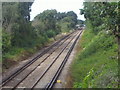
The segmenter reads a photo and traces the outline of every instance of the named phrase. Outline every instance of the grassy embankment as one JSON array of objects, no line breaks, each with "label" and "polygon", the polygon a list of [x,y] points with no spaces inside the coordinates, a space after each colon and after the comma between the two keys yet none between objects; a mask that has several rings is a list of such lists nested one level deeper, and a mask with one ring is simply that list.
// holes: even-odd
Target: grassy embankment
[{"label": "grassy embankment", "polygon": [[[3,72],[4,70],[4,69],[8,69],[9,68],[15,64],[19,61],[25,60],[26,59],[32,55],[33,54],[37,52],[42,48],[48,46],[55,41],[54,38],[49,38],[45,39],[43,36],[42,38],[39,38],[41,39],[37,41],[37,39],[35,44],[36,45],[34,45],[31,47],[27,47],[23,48],[17,47],[9,48],[9,52],[4,54],[3,55],[2,57],[3,61],[2,59],[3,63]],[[55,36],[56,40],[60,39],[62,37],[66,34],[70,32],[65,32],[67,33],[63,32],[65,33],[60,33],[59,35]],[[34,41],[33,42],[34,44]]]},{"label": "grassy embankment", "polygon": [[96,36],[92,31],[92,29],[85,28],[87,29],[85,30],[79,45],[81,45],[77,47],[79,47],[80,51],[77,52],[80,53],[76,56],[75,60],[72,65],[71,68],[72,77],[74,82],[73,83],[73,87],[76,88],[117,88],[118,86],[118,52],[118,46],[115,37],[109,33],[105,32],[107,31],[103,31],[99,32]]},{"label": "grassy embankment", "polygon": [[40,43],[39,48],[38,45],[32,47],[28,47],[22,48],[18,47],[10,48],[9,52],[4,54],[2,57],[3,61],[2,59],[3,63],[3,72],[5,68],[6,69],[7,69],[15,64],[19,61],[25,60],[26,59],[36,52],[38,51],[43,47],[49,43],[53,42],[53,39],[49,39],[51,40],[48,40],[48,42],[46,42],[43,44]]}]

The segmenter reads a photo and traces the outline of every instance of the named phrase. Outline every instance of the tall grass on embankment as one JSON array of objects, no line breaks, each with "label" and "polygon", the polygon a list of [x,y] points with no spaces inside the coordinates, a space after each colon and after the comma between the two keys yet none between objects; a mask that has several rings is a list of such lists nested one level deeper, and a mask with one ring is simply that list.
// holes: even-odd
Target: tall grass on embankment
[{"label": "tall grass on embankment", "polygon": [[90,29],[86,29],[83,34],[82,38],[79,44],[81,49],[83,50],[78,51],[79,54],[76,57],[71,67],[71,71],[73,80],[73,87],[76,88],[117,88],[118,86],[118,46],[116,40],[116,38],[109,32],[104,31],[100,31],[97,35],[93,34],[92,30]]},{"label": "tall grass on embankment", "polygon": [[[67,34],[69,34],[69,33],[73,31],[71,29],[71,31],[64,33],[62,33],[62,32],[54,37],[49,38],[44,35],[45,36],[39,36],[39,38],[37,38],[34,40],[32,40],[33,42],[31,46],[27,45],[29,46],[23,47],[19,47],[11,46],[7,49],[9,49],[8,52],[2,53],[2,60],[0,60],[1,63],[2,61],[2,71],[5,72],[5,70],[9,69],[11,67],[21,61],[25,60],[30,57],[33,56],[34,56],[34,54],[38,55],[36,54],[43,48],[47,46],[49,46],[56,41],[55,40],[55,39],[58,40],[63,37]],[[8,34],[4,39],[5,41],[9,40],[7,38]],[[50,33],[49,31],[49,35],[51,35]],[[8,44],[10,43],[5,43]],[[24,43],[24,40],[23,41]]]}]

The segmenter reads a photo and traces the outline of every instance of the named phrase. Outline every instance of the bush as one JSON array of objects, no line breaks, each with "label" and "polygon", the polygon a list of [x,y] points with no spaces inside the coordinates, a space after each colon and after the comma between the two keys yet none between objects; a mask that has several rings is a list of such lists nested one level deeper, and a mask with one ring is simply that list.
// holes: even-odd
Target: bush
[{"label": "bush", "polygon": [[[82,51],[76,56],[75,60],[72,65],[71,69],[72,75],[74,82],[74,83],[73,87],[78,88],[112,88],[118,88],[118,62],[117,55],[118,57],[117,49],[118,51],[118,46],[115,39],[115,36],[110,34],[106,34],[106,33],[102,31],[100,32],[96,35],[92,36],[91,31],[90,29],[85,31],[82,37],[82,42],[80,44],[82,47]],[[91,37],[93,38],[90,38]]]},{"label": "bush", "polygon": [[9,34],[3,30],[2,35],[2,52],[3,54],[7,52],[8,52],[11,47],[11,38],[10,34]]},{"label": "bush", "polygon": [[52,30],[48,30],[46,33],[49,39],[50,38],[51,38],[55,36],[55,32]]}]

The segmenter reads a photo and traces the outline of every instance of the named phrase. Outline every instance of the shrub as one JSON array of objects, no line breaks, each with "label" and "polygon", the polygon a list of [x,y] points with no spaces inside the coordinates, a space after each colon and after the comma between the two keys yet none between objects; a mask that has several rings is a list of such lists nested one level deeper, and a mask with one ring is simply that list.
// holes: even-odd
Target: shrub
[{"label": "shrub", "polygon": [[2,34],[2,50],[3,54],[7,52],[8,52],[11,47],[11,38],[10,34],[6,33],[8,32],[3,31]]},{"label": "shrub", "polygon": [[48,38],[51,38],[55,36],[55,32],[52,30],[48,30],[46,34],[47,34]]}]

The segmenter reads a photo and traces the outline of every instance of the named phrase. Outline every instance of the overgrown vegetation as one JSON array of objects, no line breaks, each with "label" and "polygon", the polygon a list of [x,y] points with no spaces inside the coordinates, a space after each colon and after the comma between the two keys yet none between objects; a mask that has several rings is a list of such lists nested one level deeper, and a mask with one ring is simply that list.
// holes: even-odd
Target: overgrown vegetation
[{"label": "overgrown vegetation", "polygon": [[77,55],[76,59],[75,57],[75,61],[72,66],[72,74],[75,81],[74,82],[74,87],[77,88],[117,88],[118,86],[118,56],[117,49],[118,51],[118,46],[115,39],[114,35],[106,34],[107,33],[102,31],[97,35],[93,35],[93,34],[90,29],[86,29],[82,37],[82,40],[80,44],[83,49],[82,50],[79,55]]},{"label": "overgrown vegetation", "polygon": [[[86,19],[86,28],[80,42],[80,48],[82,48],[82,49],[76,57],[75,60],[72,65],[71,70],[72,76],[74,80],[73,87],[76,88],[118,88],[119,82],[119,76],[118,72],[119,68],[118,63],[118,46],[119,32],[118,25],[119,27],[117,15],[118,11],[118,6],[116,6],[120,3],[114,3],[116,2],[111,3],[101,2],[94,3],[88,2],[90,3],[86,2],[84,4],[84,9],[80,11],[82,15],[84,12]],[[111,9],[106,9],[106,8],[110,8]],[[114,25],[113,23],[114,21]]]},{"label": "overgrown vegetation", "polygon": [[30,56],[30,55],[38,50],[50,42],[57,39],[54,37],[59,34],[64,32],[68,32],[74,28],[77,23],[77,15],[72,11],[70,11],[66,13],[60,13],[53,9],[54,10],[46,10],[36,16],[33,21],[30,21],[30,14],[32,2],[5,2],[3,3],[2,4],[2,13],[3,18],[2,27],[3,25],[2,32],[2,56],[3,66],[10,67],[7,65],[11,62],[18,61],[18,60],[26,58],[26,56]]}]

